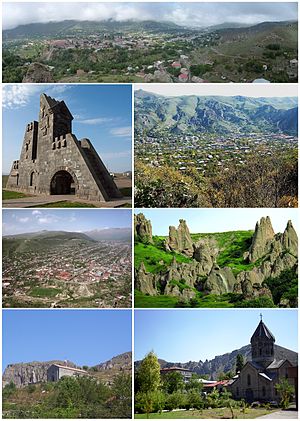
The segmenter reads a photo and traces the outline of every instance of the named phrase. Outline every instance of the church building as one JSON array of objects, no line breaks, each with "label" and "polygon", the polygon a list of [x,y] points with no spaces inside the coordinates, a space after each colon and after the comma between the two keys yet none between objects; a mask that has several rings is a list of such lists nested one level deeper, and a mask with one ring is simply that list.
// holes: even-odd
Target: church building
[{"label": "church building", "polygon": [[252,360],[247,362],[244,366],[236,379],[230,384],[229,389],[234,399],[243,399],[250,403],[256,401],[265,402],[276,401],[280,401],[280,396],[275,387],[276,384],[283,378],[287,378],[291,385],[295,385],[293,379],[289,377],[289,369],[294,365],[286,359],[275,359],[274,350],[275,338],[263,321],[261,315],[261,320],[251,338],[251,352]]}]

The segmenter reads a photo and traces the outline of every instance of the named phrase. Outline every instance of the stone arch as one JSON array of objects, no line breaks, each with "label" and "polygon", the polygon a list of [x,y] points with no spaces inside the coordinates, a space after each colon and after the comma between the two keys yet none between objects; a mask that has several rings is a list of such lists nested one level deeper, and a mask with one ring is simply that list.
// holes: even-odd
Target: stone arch
[{"label": "stone arch", "polygon": [[35,171],[32,171],[30,174],[29,186],[32,187],[36,185],[36,175],[37,175]]},{"label": "stone arch", "polygon": [[50,195],[69,195],[76,194],[78,190],[78,182],[75,173],[71,170],[65,167],[58,167],[52,175],[50,179]]}]

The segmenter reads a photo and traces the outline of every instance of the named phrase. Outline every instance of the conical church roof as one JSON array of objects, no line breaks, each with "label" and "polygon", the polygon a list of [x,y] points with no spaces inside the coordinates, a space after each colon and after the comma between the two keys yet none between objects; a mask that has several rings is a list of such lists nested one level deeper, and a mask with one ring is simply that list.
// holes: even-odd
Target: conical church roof
[{"label": "conical church roof", "polygon": [[263,322],[262,320],[261,320],[254,333],[251,338],[251,344],[254,339],[262,338],[260,339],[270,339],[274,342],[275,342],[275,338],[274,336]]}]

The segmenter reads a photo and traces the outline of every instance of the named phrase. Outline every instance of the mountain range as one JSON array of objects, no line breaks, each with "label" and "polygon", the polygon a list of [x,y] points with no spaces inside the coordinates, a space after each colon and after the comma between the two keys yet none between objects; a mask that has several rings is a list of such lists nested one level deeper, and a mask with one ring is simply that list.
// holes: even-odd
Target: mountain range
[{"label": "mountain range", "polygon": [[298,102],[297,97],[264,97],[258,98],[242,96],[201,96],[193,95],[170,97],[151,93],[139,89],[135,93],[135,132],[156,136],[163,133],[184,134],[208,133],[215,134],[244,133],[254,132],[259,133],[267,132],[274,133],[283,133],[296,135],[298,131]]},{"label": "mountain range", "polygon": [[256,24],[242,24],[238,22],[225,22],[221,24],[211,26],[193,27],[188,27],[168,21],[158,21],[150,20],[138,21],[134,20],[116,21],[112,19],[98,21],[82,21],[74,20],[52,21],[45,23],[32,23],[18,26],[12,29],[3,30],[3,41],[7,41],[17,39],[23,39],[43,37],[55,37],[53,38],[86,34],[86,35],[106,32],[115,33],[137,32],[164,33],[174,34],[188,32],[199,32],[204,31],[208,32],[217,31],[222,35],[224,32],[231,31],[238,33],[246,31],[249,33],[255,33],[267,30],[271,30],[275,27],[279,27],[294,23],[294,21],[264,22]]},{"label": "mountain range", "polygon": [[3,40],[22,39],[40,37],[58,37],[88,34],[94,34],[106,32],[127,32],[144,31],[156,33],[163,32],[184,32],[186,29],[174,23],[169,22],[145,21],[130,21],[132,20],[118,22],[111,19],[101,21],[86,21],[66,20],[57,22],[39,23],[33,23],[24,25],[20,25],[15,28],[3,31]]},{"label": "mountain range", "polygon": [[[161,368],[180,367],[191,370],[200,375],[209,375],[209,378],[213,380],[217,379],[219,373],[231,371],[235,372],[236,358],[238,354],[242,354],[245,361],[251,361],[251,345],[249,344],[231,352],[218,356],[217,356],[210,360],[191,361],[184,363],[178,362],[174,363],[159,359],[159,361]],[[275,344],[274,347],[274,355],[276,360],[288,359],[293,365],[297,365],[298,360],[298,356],[297,352],[288,349]],[[139,367],[140,361],[135,361],[135,368]]]},{"label": "mountain range", "polygon": [[131,242],[131,228],[108,228],[106,229],[97,229],[85,233],[81,232],[51,231],[44,230],[37,232],[17,234],[15,235],[3,236],[2,242],[3,248],[3,255],[8,255],[14,252],[22,253],[22,252],[46,250],[63,245],[67,246],[67,245],[71,246],[77,244],[83,245],[86,244],[101,241],[114,241]]}]

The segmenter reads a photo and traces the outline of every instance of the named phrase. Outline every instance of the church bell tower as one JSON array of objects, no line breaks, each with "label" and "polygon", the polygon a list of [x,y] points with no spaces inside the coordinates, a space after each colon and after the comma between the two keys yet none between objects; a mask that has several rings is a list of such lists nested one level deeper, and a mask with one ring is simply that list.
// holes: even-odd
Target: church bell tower
[{"label": "church bell tower", "polygon": [[274,348],[275,338],[267,327],[262,320],[262,314],[261,316],[261,320],[252,336],[250,341],[251,343],[252,361],[258,364],[264,368],[266,368],[270,363],[274,361]]}]

